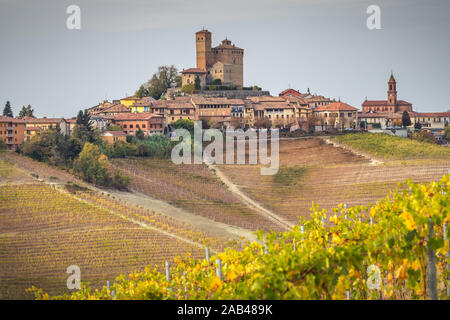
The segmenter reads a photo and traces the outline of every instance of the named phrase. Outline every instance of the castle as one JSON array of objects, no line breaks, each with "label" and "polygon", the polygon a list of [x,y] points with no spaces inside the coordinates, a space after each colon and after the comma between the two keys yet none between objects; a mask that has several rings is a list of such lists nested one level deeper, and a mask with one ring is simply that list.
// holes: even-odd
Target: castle
[{"label": "castle", "polygon": [[182,77],[182,85],[191,84],[195,83],[195,79],[198,77],[202,88],[210,84],[220,82],[215,79],[220,79],[221,85],[230,86],[234,86],[240,89],[243,87],[243,61],[244,49],[239,48],[232,44],[230,40],[224,39],[221,44],[215,47],[211,47],[211,32],[204,29],[195,33],[196,49],[196,67],[181,71]]}]

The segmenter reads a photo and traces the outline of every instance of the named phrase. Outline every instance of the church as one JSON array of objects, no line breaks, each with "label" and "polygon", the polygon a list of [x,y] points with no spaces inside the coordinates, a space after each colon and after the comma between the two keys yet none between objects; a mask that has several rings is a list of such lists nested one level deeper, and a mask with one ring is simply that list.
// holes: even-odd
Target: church
[{"label": "church", "polygon": [[225,86],[234,86],[240,90],[243,86],[243,63],[244,49],[235,46],[231,41],[226,38],[217,47],[212,47],[212,41],[211,32],[204,29],[195,33],[196,49],[196,68],[192,68],[181,71],[182,77],[182,86],[195,83],[195,78],[199,78],[201,87],[215,83],[219,83]]},{"label": "church", "polygon": [[394,113],[402,113],[405,111],[412,112],[412,104],[406,101],[397,99],[396,81],[392,73],[388,82],[387,100],[365,100],[362,104],[362,111],[365,113],[375,112]]}]

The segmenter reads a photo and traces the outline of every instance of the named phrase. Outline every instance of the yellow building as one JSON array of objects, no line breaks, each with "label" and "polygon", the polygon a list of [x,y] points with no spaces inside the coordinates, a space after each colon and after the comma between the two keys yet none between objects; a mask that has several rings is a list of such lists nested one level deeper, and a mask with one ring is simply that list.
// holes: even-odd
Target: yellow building
[{"label": "yellow building", "polygon": [[128,97],[120,99],[120,104],[122,104],[128,107],[130,107],[134,104],[140,101],[142,99],[134,96],[129,96],[131,97]]}]

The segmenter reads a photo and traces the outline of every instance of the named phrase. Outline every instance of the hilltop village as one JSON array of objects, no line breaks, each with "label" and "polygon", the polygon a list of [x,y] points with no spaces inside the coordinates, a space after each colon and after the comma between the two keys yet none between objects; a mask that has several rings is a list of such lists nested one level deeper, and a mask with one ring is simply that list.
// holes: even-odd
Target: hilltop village
[{"label": "hilltop village", "polygon": [[[387,83],[387,100],[366,100],[362,102],[361,110],[344,102],[318,95],[289,88],[274,96],[258,87],[244,87],[243,65],[244,61],[244,49],[238,47],[226,38],[217,47],[212,47],[212,34],[204,29],[195,34],[196,50],[196,67],[184,69],[180,72],[181,86],[167,88],[161,98],[157,100],[149,96],[140,97],[132,96],[110,101],[106,100],[94,106],[87,108],[91,124],[101,132],[105,141],[111,143],[135,135],[138,130],[142,131],[144,136],[168,134],[171,130],[171,124],[180,120],[201,120],[211,127],[223,129],[230,128],[278,128],[286,132],[296,132],[307,134],[322,132],[351,131],[360,130],[381,131],[396,128],[415,130],[427,129],[438,137],[442,136],[443,130],[450,121],[450,111],[423,113],[415,112],[412,103],[397,98],[396,78],[391,74]],[[77,123],[76,118],[38,118],[26,116],[19,118],[0,116],[0,137],[6,145],[8,150],[14,150],[25,141],[30,141],[32,137],[49,128],[59,127],[63,134],[70,136]],[[108,130],[114,125],[115,130]]]}]

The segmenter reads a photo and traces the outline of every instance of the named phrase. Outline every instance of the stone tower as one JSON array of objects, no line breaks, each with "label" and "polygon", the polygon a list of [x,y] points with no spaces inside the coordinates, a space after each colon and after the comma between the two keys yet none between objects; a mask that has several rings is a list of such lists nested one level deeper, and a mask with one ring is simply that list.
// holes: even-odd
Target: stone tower
[{"label": "stone tower", "polygon": [[195,37],[196,35],[196,50],[197,68],[207,71],[209,67],[211,67],[212,63],[211,40],[211,33],[207,30],[203,29],[203,30],[196,32]]},{"label": "stone tower", "polygon": [[388,105],[392,106],[396,106],[397,104],[397,98],[396,81],[391,72],[390,80],[389,78],[388,85]]}]

